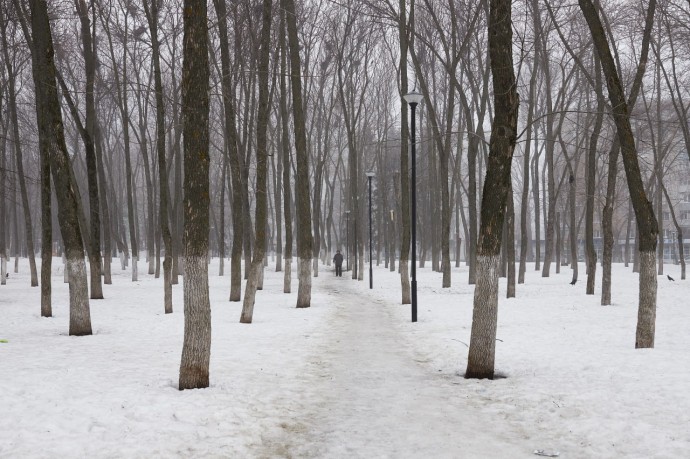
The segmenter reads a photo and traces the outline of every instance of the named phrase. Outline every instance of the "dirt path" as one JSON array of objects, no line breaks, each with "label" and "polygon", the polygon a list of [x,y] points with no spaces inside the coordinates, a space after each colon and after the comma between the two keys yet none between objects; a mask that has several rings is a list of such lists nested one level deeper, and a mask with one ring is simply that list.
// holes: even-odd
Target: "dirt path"
[{"label": "dirt path", "polygon": [[[319,288],[327,288],[337,300],[327,326],[316,345],[317,351],[308,366],[311,373],[309,387],[304,387],[310,399],[300,401],[306,411],[297,410],[292,422],[285,426],[285,438],[272,444],[281,444],[281,455],[300,457],[350,458],[355,457],[502,457],[508,451],[524,451],[524,446],[512,447],[510,439],[498,439],[483,432],[488,430],[495,432],[500,429],[484,427],[484,423],[503,422],[477,412],[469,407],[458,384],[433,374],[433,370],[414,360],[404,336],[395,330],[389,311],[391,306],[370,298],[360,284],[346,278],[337,278],[326,275],[318,280]],[[512,431],[508,436],[517,439]]]}]

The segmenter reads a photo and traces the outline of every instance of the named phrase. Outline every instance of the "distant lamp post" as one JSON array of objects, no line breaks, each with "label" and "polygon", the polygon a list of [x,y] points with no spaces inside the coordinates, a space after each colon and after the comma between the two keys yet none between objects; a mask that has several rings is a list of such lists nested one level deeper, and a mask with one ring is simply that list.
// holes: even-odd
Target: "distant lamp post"
[{"label": "distant lamp post", "polygon": [[411,294],[412,322],[417,322],[417,291],[416,268],[416,160],[415,111],[418,104],[423,100],[423,96],[414,90],[403,96],[404,100],[408,103],[411,109],[411,133],[410,137],[411,147],[411,219],[412,223],[411,234],[412,238],[411,243]]},{"label": "distant lamp post", "polygon": [[347,266],[346,267],[346,271],[350,271],[349,262],[349,218],[350,212],[351,211],[347,210],[345,211],[346,217],[346,262]]},{"label": "distant lamp post", "polygon": [[372,179],[375,175],[373,171],[368,171],[366,175],[368,179],[369,203],[369,266],[369,271],[370,289],[373,289],[373,278],[372,255]]}]

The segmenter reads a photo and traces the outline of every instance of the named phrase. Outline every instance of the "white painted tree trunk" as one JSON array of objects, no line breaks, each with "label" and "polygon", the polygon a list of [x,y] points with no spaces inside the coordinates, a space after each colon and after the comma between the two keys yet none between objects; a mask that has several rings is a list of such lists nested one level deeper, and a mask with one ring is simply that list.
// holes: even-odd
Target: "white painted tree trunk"
[{"label": "white painted tree trunk", "polygon": [[163,262],[164,284],[164,308],[165,314],[173,313],[172,294],[172,258],[166,254]]},{"label": "white painted tree trunk", "polygon": [[495,351],[495,340],[497,325],[498,293],[498,283],[500,260],[500,255],[487,256],[477,254],[476,284],[474,294],[473,318],[471,335],[472,339],[470,346],[468,358],[468,373],[465,377],[484,378],[493,379],[494,373]]},{"label": "white painted tree trunk", "polygon": [[284,273],[284,287],[283,289],[284,293],[291,293],[291,273],[292,259],[290,258],[286,258],[285,260]]},{"label": "white painted tree trunk", "polygon": [[400,275],[401,279],[402,299],[402,304],[411,304],[411,291],[409,269],[409,260],[400,260],[399,265]]},{"label": "white painted tree trunk", "polygon": [[656,303],[657,291],[656,258],[655,251],[647,252],[639,252],[640,263],[639,284],[639,304],[635,348],[653,348],[655,337]]},{"label": "white painted tree trunk", "polygon": [[0,285],[6,285],[7,271],[7,262],[4,256],[0,259],[0,272],[1,274]]},{"label": "white painted tree trunk", "polygon": [[126,269],[126,265],[125,256],[123,252],[118,252],[118,256],[121,264],[121,270],[125,270]]},{"label": "white painted tree trunk", "polygon": [[104,273],[103,271],[104,279],[104,284],[108,284],[108,285],[112,284],[111,271],[111,258],[110,254],[106,254],[104,257]]},{"label": "white painted tree trunk", "polygon": [[312,280],[311,279],[311,267],[310,258],[300,258],[298,261],[298,283],[297,308],[305,308],[310,307],[311,291]]},{"label": "white painted tree trunk", "polygon": [[195,256],[186,258],[185,271],[183,278],[184,322],[184,339],[180,370],[179,389],[208,387],[211,338],[211,314],[208,281],[208,267],[206,257]]},{"label": "white painted tree trunk", "polygon": [[76,336],[91,335],[92,333],[90,314],[87,276],[85,260],[83,258],[67,259],[65,271],[68,273],[69,281],[70,315],[69,336]]},{"label": "white painted tree trunk", "polygon": [[263,262],[253,262],[248,277],[245,289],[245,293],[243,302],[243,306],[240,319],[240,323],[252,323],[256,293],[261,275],[263,271]]},{"label": "white painted tree trunk", "polygon": [[138,257],[133,255],[132,260],[132,281],[134,282],[138,281]]}]

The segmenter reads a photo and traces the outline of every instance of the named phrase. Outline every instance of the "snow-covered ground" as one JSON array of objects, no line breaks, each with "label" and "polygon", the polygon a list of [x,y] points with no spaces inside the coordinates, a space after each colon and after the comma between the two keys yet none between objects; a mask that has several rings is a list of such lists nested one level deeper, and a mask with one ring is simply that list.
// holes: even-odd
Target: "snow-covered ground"
[{"label": "snow-covered ground", "polygon": [[562,458],[650,458],[687,457],[690,452],[690,281],[681,281],[678,266],[665,266],[675,283],[659,276],[656,349],[634,350],[637,309],[637,276],[621,265],[614,266],[613,306],[600,307],[599,287],[594,296],[584,295],[584,265],[577,286],[570,286],[570,269],[545,279],[529,265],[526,284],[518,286],[516,299],[505,300],[505,280],[501,285],[496,366],[500,378],[492,381],[463,379],[471,326],[472,292],[465,267],[453,268],[453,288],[441,289],[441,274],[419,269],[419,323],[410,323],[410,305],[400,305],[400,278],[383,267],[374,267],[374,290],[368,289],[368,266],[363,282],[334,277],[330,267],[321,266],[320,276],[314,279],[311,309],[295,309],[297,282],[293,279],[293,294],[282,294],[282,274],[266,269],[264,290],[258,293],[253,324],[239,324],[241,304],[228,302],[229,276],[218,277],[217,259],[210,265],[213,330],[210,389],[179,392],[177,384],[183,329],[182,284],[174,286],[174,314],[163,314],[162,281],[145,274],[145,264],[139,262],[140,282],[131,283],[129,271],[115,271],[113,285],[105,286],[106,300],[91,301],[93,336],[68,337],[67,285],[62,282],[61,261],[54,260],[53,318],[40,318],[39,288],[29,288],[27,260],[21,260],[19,274],[9,273],[8,285],[0,287],[0,341],[0,380],[0,458],[308,457],[349,458],[530,458],[537,449],[558,452]]}]

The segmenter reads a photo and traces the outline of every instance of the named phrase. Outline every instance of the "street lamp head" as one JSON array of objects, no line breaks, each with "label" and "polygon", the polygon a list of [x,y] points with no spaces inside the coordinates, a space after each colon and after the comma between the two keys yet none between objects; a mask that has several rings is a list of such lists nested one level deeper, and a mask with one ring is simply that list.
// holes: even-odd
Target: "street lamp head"
[{"label": "street lamp head", "polygon": [[367,173],[366,171],[366,176],[370,178],[371,178],[375,177],[375,173],[372,171],[368,171]]},{"label": "street lamp head", "polygon": [[407,94],[403,95],[404,100],[412,107],[414,107],[420,103],[423,99],[423,95],[419,93],[414,89],[412,91]]}]

